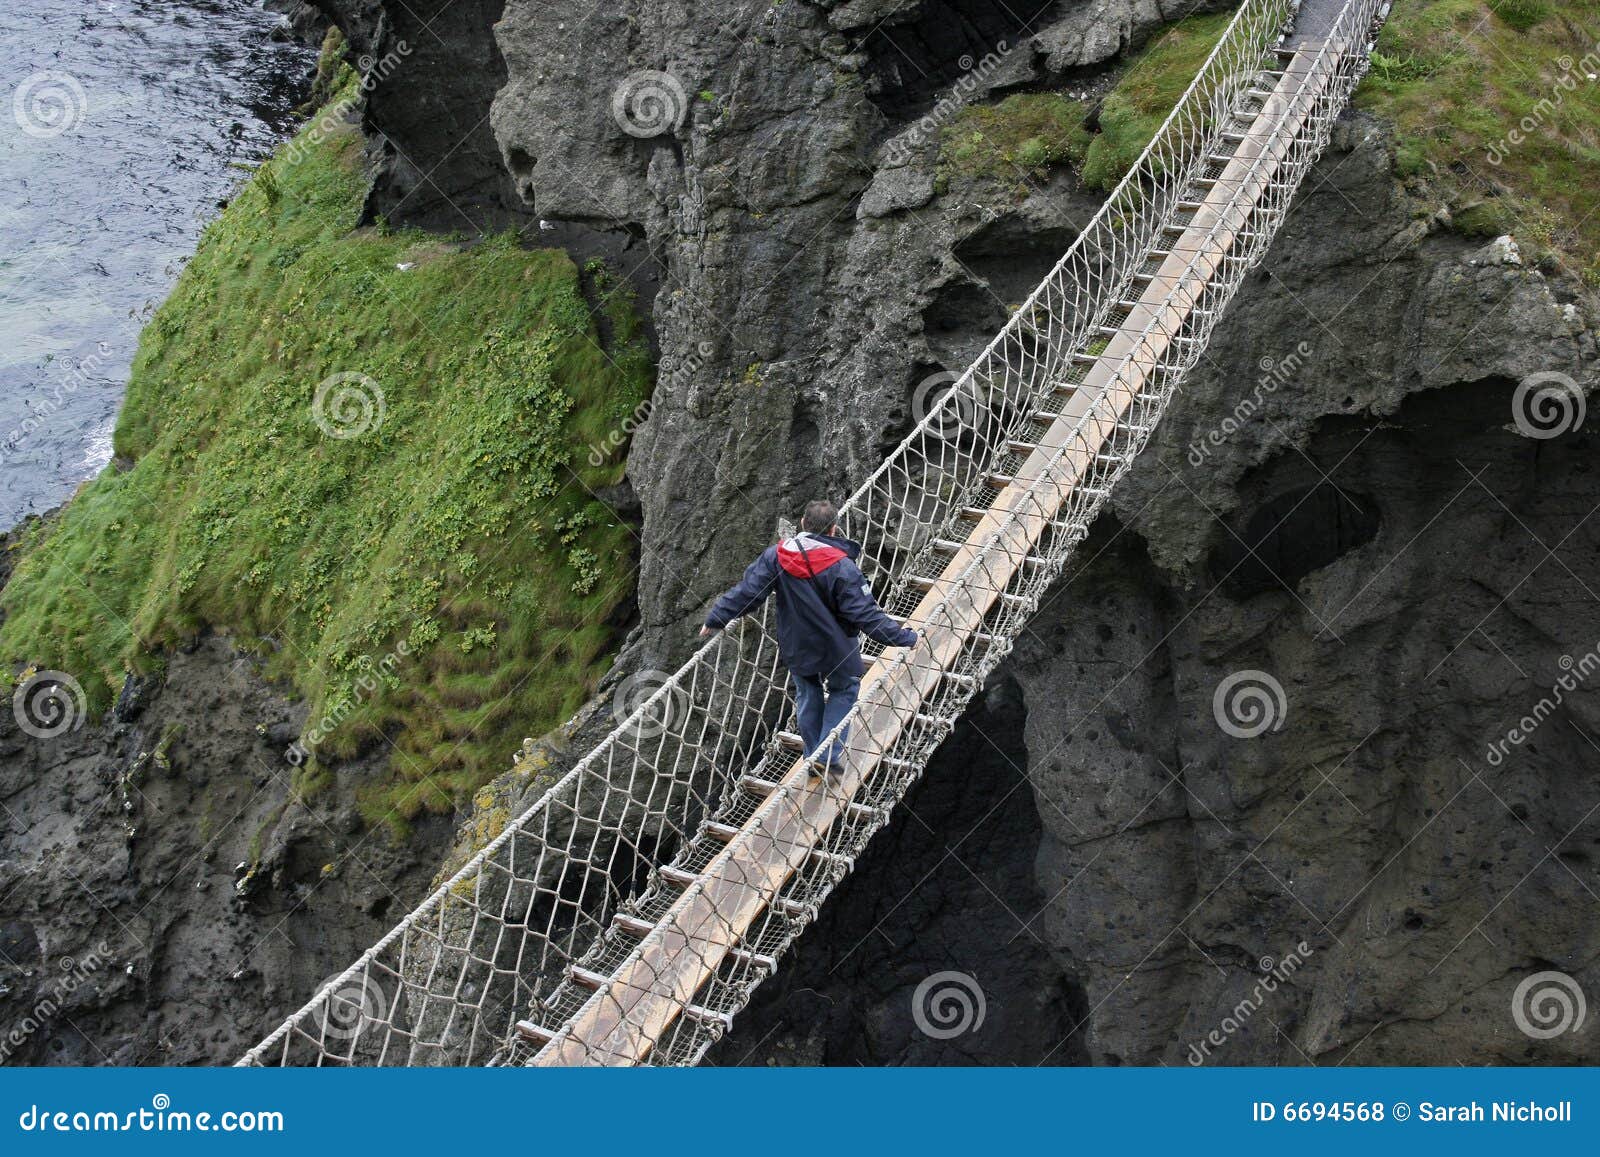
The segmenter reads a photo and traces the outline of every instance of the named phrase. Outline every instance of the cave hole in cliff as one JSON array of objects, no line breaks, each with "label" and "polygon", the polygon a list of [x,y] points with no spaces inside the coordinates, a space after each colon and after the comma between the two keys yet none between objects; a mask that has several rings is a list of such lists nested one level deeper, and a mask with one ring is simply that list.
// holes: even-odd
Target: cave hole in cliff
[{"label": "cave hole in cliff", "polygon": [[1238,599],[1289,586],[1373,539],[1381,526],[1381,510],[1371,497],[1326,482],[1284,491],[1262,503],[1231,533],[1226,532],[1211,558],[1211,569],[1227,594]]},{"label": "cave hole in cliff", "polygon": [[1008,318],[1000,297],[987,285],[962,279],[947,283],[934,291],[922,315],[925,339],[936,358],[945,365],[964,367],[970,364]]},{"label": "cave hole in cliff", "polygon": [[1019,303],[1040,284],[1078,235],[1078,229],[1065,225],[1043,226],[1014,214],[998,218],[977,230],[954,248],[953,255],[962,266],[987,284],[991,299],[1011,305]]},{"label": "cave hole in cliff", "polygon": [[872,28],[860,41],[868,56],[871,99],[893,121],[919,116],[942,92],[991,52],[1003,53],[1002,42],[1011,49],[1040,26],[1042,15],[1056,5],[1056,0],[1013,0],[999,5],[986,0],[924,0],[909,17],[893,23],[885,21]]}]

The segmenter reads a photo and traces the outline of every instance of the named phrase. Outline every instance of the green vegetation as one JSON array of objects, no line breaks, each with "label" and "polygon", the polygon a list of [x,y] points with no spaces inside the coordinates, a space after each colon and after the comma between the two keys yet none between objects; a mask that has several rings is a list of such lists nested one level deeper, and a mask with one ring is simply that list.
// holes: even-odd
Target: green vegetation
[{"label": "green vegetation", "polygon": [[1163,33],[1139,56],[1134,59],[1105,100],[1100,115],[1100,133],[1095,136],[1083,160],[1081,176],[1086,185],[1109,190],[1127,173],[1193,80],[1233,17],[1231,11],[1185,18]]},{"label": "green vegetation", "polygon": [[1405,178],[1451,205],[1456,228],[1474,235],[1514,234],[1526,248],[1570,255],[1590,280],[1600,279],[1600,181],[1600,83],[1590,76],[1600,70],[1600,13],[1581,0],[1435,0],[1397,4],[1380,36],[1372,73],[1358,92],[1357,103],[1396,124],[1398,169]]},{"label": "green vegetation", "polygon": [[1489,0],[1489,5],[1495,15],[1511,27],[1519,31],[1527,31],[1547,18],[1551,13],[1550,5],[1542,0]]},{"label": "green vegetation", "polygon": [[1191,82],[1232,18],[1231,12],[1184,18],[1165,31],[1131,62],[1101,105],[1099,133],[1091,133],[1085,124],[1090,106],[1056,93],[1013,94],[997,104],[966,107],[941,131],[939,177],[945,184],[953,177],[972,179],[988,177],[1023,180],[1064,162],[1078,165],[1082,181],[1090,187],[1109,189],[1127,172]]},{"label": "green vegetation", "polygon": [[342,62],[347,50],[347,41],[337,26],[330,26],[321,45],[315,71],[312,89],[309,100],[299,111],[309,113],[322,106],[331,99],[340,86],[348,82],[350,69]]},{"label": "green vegetation", "polygon": [[1068,161],[1081,161],[1091,138],[1084,124],[1088,109],[1083,103],[1054,93],[1013,94],[997,104],[965,106],[941,132],[938,176],[946,181],[953,176],[968,179],[995,176],[1005,179],[1042,174],[1048,167]]},{"label": "green vegetation", "polygon": [[519,739],[559,722],[593,690],[612,640],[605,620],[631,588],[630,531],[586,491],[618,480],[620,461],[593,466],[584,447],[602,442],[647,394],[650,366],[628,290],[593,279],[612,348],[602,351],[576,268],[562,252],[522,250],[511,235],[460,243],[412,232],[355,228],[365,191],[354,128],[315,124],[255,175],[204,234],[195,258],[144,332],[115,438],[119,462],[82,489],[59,518],[26,537],[14,576],[0,597],[0,660],[72,672],[103,710],[128,671],[159,666],[161,652],[209,627],[228,633],[310,701],[306,737],[325,734],[297,775],[297,790],[308,794],[328,785],[327,757],[392,747],[391,778],[360,789],[368,818],[403,826],[422,809],[449,810],[505,766]]}]

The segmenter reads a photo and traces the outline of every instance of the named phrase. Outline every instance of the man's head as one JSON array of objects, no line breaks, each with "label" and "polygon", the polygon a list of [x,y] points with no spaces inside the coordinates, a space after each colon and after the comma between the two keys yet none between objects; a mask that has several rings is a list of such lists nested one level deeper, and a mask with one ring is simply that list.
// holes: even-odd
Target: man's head
[{"label": "man's head", "polygon": [[807,504],[801,519],[801,529],[806,532],[822,534],[827,534],[836,529],[838,514],[837,506],[827,500],[816,500]]}]

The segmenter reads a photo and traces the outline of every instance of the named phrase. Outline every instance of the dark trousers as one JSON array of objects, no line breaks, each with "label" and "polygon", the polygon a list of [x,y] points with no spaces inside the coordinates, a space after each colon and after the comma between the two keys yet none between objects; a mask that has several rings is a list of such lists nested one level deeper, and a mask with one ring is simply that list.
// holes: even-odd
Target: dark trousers
[{"label": "dark trousers", "polygon": [[817,752],[822,740],[844,717],[857,701],[861,676],[840,671],[824,675],[800,675],[790,671],[795,696],[798,725],[807,755],[815,756],[825,763],[834,763],[842,757],[845,735],[843,731],[824,757]]}]

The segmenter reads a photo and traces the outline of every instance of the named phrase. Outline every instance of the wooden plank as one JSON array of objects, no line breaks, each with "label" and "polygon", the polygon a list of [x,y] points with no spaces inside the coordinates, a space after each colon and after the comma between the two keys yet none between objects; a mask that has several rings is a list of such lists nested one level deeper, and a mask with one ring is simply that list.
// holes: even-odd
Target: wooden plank
[{"label": "wooden plank", "polygon": [[[1057,512],[1132,406],[1233,239],[1241,233],[1251,208],[1283,159],[1289,139],[1307,117],[1329,74],[1308,77],[1314,46],[1293,61],[1253,127],[1191,222],[1148,282],[1137,303],[1012,481],[974,522],[972,531],[906,622],[923,628],[936,605],[947,599],[945,624],[929,631],[908,664],[876,659],[865,675],[858,719],[850,735],[844,774],[835,781],[810,784],[803,760],[794,759],[768,798],[668,911],[657,928],[530,1063],[535,1065],[634,1064],[646,1058],[699,990],[858,793],[866,774],[896,741],[972,634],[979,633],[1008,580],[1054,521]],[[990,560],[999,564],[985,586],[957,581],[992,541]],[[1236,185],[1250,192],[1242,206],[1229,206],[1227,190]],[[1113,371],[1124,361],[1129,369],[1119,379]]]}]

